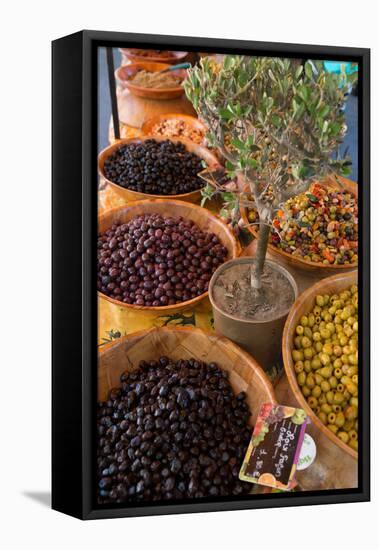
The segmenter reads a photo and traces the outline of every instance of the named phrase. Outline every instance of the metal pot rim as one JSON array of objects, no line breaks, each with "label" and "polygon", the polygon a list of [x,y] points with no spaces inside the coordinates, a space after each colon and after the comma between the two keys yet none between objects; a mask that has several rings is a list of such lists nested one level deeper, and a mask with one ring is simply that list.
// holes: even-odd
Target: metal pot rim
[{"label": "metal pot rim", "polygon": [[243,319],[230,314],[222,310],[215,302],[213,296],[213,288],[217,279],[222,272],[232,265],[241,264],[248,264],[253,262],[255,258],[249,257],[238,257],[230,260],[220,265],[213,274],[209,284],[208,292],[208,296],[212,306],[218,313],[232,320],[248,324],[267,324],[283,318],[287,316],[292,306],[292,305],[299,295],[298,288],[296,281],[290,272],[285,268],[283,266],[268,259],[265,260],[270,266],[283,274],[291,284],[294,294],[294,300],[285,313],[275,318],[267,320],[261,320]]}]

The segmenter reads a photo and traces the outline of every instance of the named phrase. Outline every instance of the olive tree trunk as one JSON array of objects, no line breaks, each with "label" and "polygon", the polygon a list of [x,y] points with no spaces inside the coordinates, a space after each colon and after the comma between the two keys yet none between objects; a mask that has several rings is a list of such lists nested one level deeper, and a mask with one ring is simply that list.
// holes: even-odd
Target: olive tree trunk
[{"label": "olive tree trunk", "polygon": [[266,223],[260,222],[259,229],[259,233],[257,247],[254,262],[251,272],[251,283],[252,287],[258,290],[261,288],[261,278],[264,267],[270,233],[270,226]]}]

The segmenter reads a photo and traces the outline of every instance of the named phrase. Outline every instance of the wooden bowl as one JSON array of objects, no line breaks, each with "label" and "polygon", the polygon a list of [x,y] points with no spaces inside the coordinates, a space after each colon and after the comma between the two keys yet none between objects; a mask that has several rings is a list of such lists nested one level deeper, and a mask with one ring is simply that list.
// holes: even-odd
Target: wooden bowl
[{"label": "wooden bowl", "polygon": [[[153,128],[156,125],[167,120],[181,120],[185,122],[187,126],[203,134],[203,139],[201,145],[207,146],[206,145],[205,135],[207,131],[207,126],[197,118],[192,116],[179,113],[171,113],[167,114],[160,114],[153,117],[147,120],[142,126],[141,131],[146,135],[150,135],[154,134]],[[189,139],[188,137],[183,139]]]},{"label": "wooden bowl", "polygon": [[[188,52],[180,51],[170,51],[170,55],[163,56],[155,55],[152,51],[151,55],[146,56],[138,55],[136,48],[120,48],[120,51],[124,57],[128,59],[132,62],[152,62],[172,64],[180,63],[188,54]],[[146,49],[147,51],[150,49]]]},{"label": "wooden bowl", "polygon": [[[204,208],[190,203],[168,199],[152,199],[141,201],[135,201],[127,205],[110,210],[100,216],[98,222],[98,232],[103,233],[115,223],[126,223],[136,216],[151,213],[156,213],[167,216],[181,217],[194,222],[204,231],[214,233],[228,250],[228,254],[226,260],[234,258],[238,256],[240,252],[240,248],[235,237],[233,232],[225,222],[219,217]],[[97,293],[100,297],[122,308],[149,311],[154,311],[164,314],[193,308],[208,296],[208,292],[205,292],[197,297],[179,304],[175,304],[166,306],[142,306],[130,304],[111,298],[100,292]]]},{"label": "wooden bowl", "polygon": [[[288,253],[279,249],[271,244],[268,244],[268,248],[272,256],[283,260],[288,266],[307,271],[313,272],[317,271],[321,272],[320,276],[331,275],[337,272],[345,272],[353,270],[358,267],[358,263],[346,265],[338,265],[324,264],[306,260]],[[241,207],[240,211],[241,217],[248,230],[253,234],[255,238],[258,238],[258,231],[255,226],[247,225],[250,223],[248,219],[248,207]],[[358,197],[358,187],[356,183],[345,178],[339,177],[339,179],[346,190]],[[334,179],[329,178],[322,183],[331,186],[335,186],[337,185]]]},{"label": "wooden bowl", "polygon": [[[322,432],[331,442],[353,458],[358,459],[358,453],[342,441],[326,427],[310,408],[298,385],[291,352],[295,335],[295,331],[296,327],[299,323],[301,316],[309,313],[314,305],[316,295],[332,294],[341,292],[353,284],[357,284],[358,277],[357,271],[345,272],[323,279],[312,286],[300,295],[294,303],[288,315],[283,332],[282,343],[282,352],[285,370],[292,391],[300,407],[304,409],[316,428]],[[310,434],[317,440],[317,430],[316,435]]]},{"label": "wooden bowl", "polygon": [[[148,139],[153,139],[157,141],[165,141],[170,138],[162,136],[157,136],[151,135],[138,138],[131,138],[119,140],[106,148],[99,154],[98,161],[98,167],[100,176],[109,184],[115,193],[127,202],[138,200],[164,198],[176,200],[180,200],[193,203],[200,202],[201,196],[201,189],[196,190],[191,192],[177,195],[158,195],[143,193],[127,189],[113,182],[106,177],[104,170],[104,165],[107,158],[116,150],[121,146],[128,143],[139,143]],[[213,167],[219,166],[217,157],[205,147],[194,143],[188,140],[178,138],[169,140],[175,143],[181,142],[186,146],[187,150],[194,153],[204,160],[209,167]]]},{"label": "wooden bowl", "polygon": [[120,339],[115,343],[109,345],[99,354],[98,371],[98,401],[105,401],[110,390],[120,386],[120,377],[123,372],[136,370],[141,360],[154,360],[162,356],[167,356],[175,360],[194,358],[201,361],[210,362],[216,362],[220,368],[229,372],[229,380],[235,393],[246,391],[248,405],[252,414],[248,423],[253,427],[262,403],[276,403],[274,391],[271,383],[266,375],[255,359],[226,338],[194,328],[163,327],[140,331]]},{"label": "wooden bowl", "polygon": [[[157,72],[166,69],[170,66],[169,64],[150,62],[139,62],[121,66],[115,71],[116,79],[121,88],[129,90],[132,94],[142,98],[160,100],[177,98],[184,94],[184,89],[182,85],[164,88],[154,88],[142,86],[134,83],[130,79],[141,70],[145,70],[149,72]],[[179,69],[172,72],[184,81],[187,75],[187,71],[184,69]]]}]

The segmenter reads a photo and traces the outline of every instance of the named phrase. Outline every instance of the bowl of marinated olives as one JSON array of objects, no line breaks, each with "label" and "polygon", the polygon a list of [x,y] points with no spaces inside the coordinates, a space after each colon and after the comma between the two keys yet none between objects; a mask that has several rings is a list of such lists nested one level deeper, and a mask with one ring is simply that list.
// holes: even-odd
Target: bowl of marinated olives
[{"label": "bowl of marinated olives", "polygon": [[288,316],[283,333],[282,350],[285,369],[292,391],[301,407],[306,411],[315,426],[334,443],[352,457],[357,459],[358,443],[358,379],[359,375],[358,352],[358,291],[356,270],[325,278],[308,289],[296,300]]},{"label": "bowl of marinated olives", "polygon": [[[308,191],[290,199],[278,211],[272,223],[269,245],[270,254],[280,259],[290,266],[308,271],[320,271],[331,274],[356,268],[358,264],[358,194],[356,182],[341,178],[337,181],[332,178],[319,183],[313,183]],[[258,216],[255,210],[242,207],[241,212],[242,219],[248,230],[257,238]]]}]

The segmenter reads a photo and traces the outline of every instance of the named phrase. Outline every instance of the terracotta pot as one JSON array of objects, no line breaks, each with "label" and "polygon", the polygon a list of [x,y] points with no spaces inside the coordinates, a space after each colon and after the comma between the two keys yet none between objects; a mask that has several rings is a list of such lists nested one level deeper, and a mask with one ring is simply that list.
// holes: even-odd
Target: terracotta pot
[{"label": "terracotta pot", "polygon": [[[206,209],[183,201],[177,201],[169,199],[152,199],[142,201],[135,201],[124,206],[110,210],[100,216],[98,222],[98,232],[103,233],[115,223],[126,223],[136,216],[151,213],[157,213],[163,215],[177,217],[181,217],[194,222],[204,231],[214,233],[228,250],[227,260],[237,257],[240,252],[240,248],[232,231],[226,223],[220,218]],[[203,300],[207,298],[209,292],[205,292],[199,296],[190,300],[181,303],[168,306],[143,306],[128,304],[111,298],[98,291],[100,298],[116,305],[121,308],[154,312],[158,314],[163,315],[194,308]]]},{"label": "terracotta pot", "polygon": [[248,405],[252,414],[249,421],[252,427],[255,422],[262,403],[276,403],[273,387],[257,361],[250,356],[229,340],[195,328],[164,327],[140,331],[124,337],[109,345],[100,353],[98,367],[98,401],[106,400],[109,390],[120,385],[120,377],[123,372],[135,370],[141,360],[153,360],[162,355],[167,356],[175,360],[195,358],[200,361],[211,362],[216,362],[220,368],[229,372],[229,380],[235,393],[246,391]]},{"label": "terracotta pot", "polygon": [[[265,370],[269,370],[272,366],[280,361],[281,347],[281,341],[284,324],[289,310],[279,317],[268,321],[243,320],[227,313],[222,310],[215,301],[213,290],[218,277],[226,270],[234,265],[243,264],[251,265],[253,259],[248,257],[241,257],[222,264],[214,273],[209,285],[209,298],[213,308],[214,326],[217,333],[225,336],[235,342],[255,357]],[[285,276],[290,283],[294,293],[294,299],[296,299],[298,292],[296,281],[288,271],[280,265],[266,259],[266,263],[273,269],[277,270]]]},{"label": "terracotta pot", "polygon": [[[288,266],[312,272],[320,273],[320,277],[324,277],[330,274],[331,275],[340,272],[345,272],[353,270],[358,267],[358,263],[347,265],[336,265],[324,264],[306,260],[288,253],[270,244],[268,246],[269,251],[272,256],[283,260]],[[258,238],[258,233],[257,226],[249,226],[250,221],[248,219],[248,208],[244,207],[239,208],[242,220],[247,227],[247,230],[256,238]],[[339,177],[342,186],[357,197],[358,197],[358,187],[356,183],[345,178]],[[333,186],[337,186],[336,182],[333,178],[329,178],[320,183],[323,183]]]},{"label": "terracotta pot", "polygon": [[182,62],[187,56],[189,52],[179,51],[169,51],[169,54],[165,55],[160,55],[154,54],[154,50],[147,49],[144,51],[149,52],[149,55],[138,55],[138,50],[135,48],[120,48],[123,60],[134,62],[156,62],[161,63],[176,64]]},{"label": "terracotta pot", "polygon": [[[154,88],[142,86],[134,83],[130,79],[134,76],[141,70],[145,70],[152,73],[161,71],[168,68],[168,64],[148,62],[140,62],[122,66],[115,70],[115,75],[117,82],[122,89],[127,89],[134,95],[143,98],[156,100],[171,99],[178,98],[184,94],[184,89],[182,85],[178,85],[173,87],[161,88]],[[186,70],[181,69],[173,71],[173,74],[179,77],[184,81],[187,74]]]},{"label": "terracotta pot", "polygon": [[[144,136],[140,138],[132,138],[119,140],[101,151],[98,158],[98,167],[100,176],[105,180],[115,193],[127,203],[131,201],[162,198],[166,197],[171,200],[182,200],[187,202],[198,203],[201,199],[201,189],[178,195],[156,195],[139,192],[127,189],[113,182],[107,178],[104,172],[104,163],[109,156],[122,145],[130,143],[139,143],[148,139],[154,139],[157,141],[164,141],[169,138],[162,136]],[[194,143],[188,140],[176,138],[177,139],[169,139],[175,143],[181,142],[185,144],[187,150],[194,153],[206,162],[209,167],[217,167],[219,164],[217,158],[206,148],[200,145]]]}]

